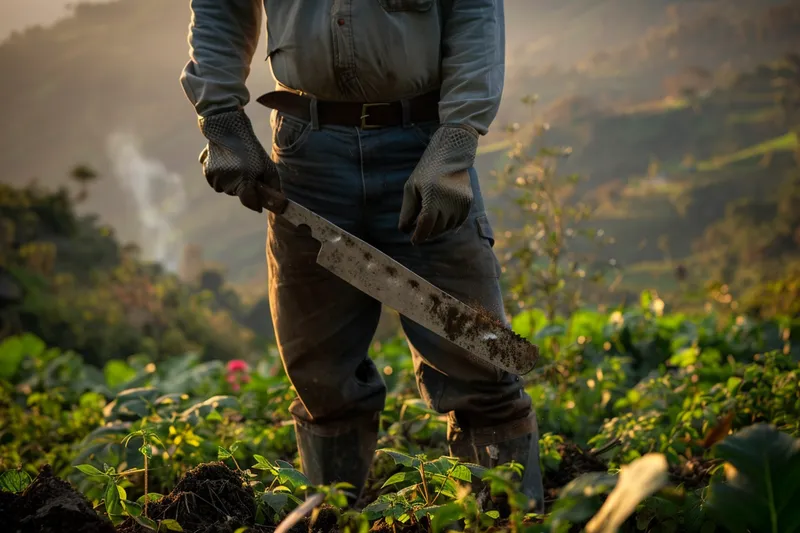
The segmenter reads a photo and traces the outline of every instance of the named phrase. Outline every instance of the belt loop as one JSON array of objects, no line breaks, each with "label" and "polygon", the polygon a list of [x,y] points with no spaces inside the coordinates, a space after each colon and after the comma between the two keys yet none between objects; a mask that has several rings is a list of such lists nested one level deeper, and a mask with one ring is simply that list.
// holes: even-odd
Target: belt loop
[{"label": "belt loop", "polygon": [[411,121],[410,104],[409,99],[402,99],[400,100],[402,111],[402,116],[403,128],[409,128],[413,125]]},{"label": "belt loop", "polygon": [[320,129],[319,123],[318,108],[318,101],[315,96],[309,95],[309,112],[312,130],[316,131]]}]

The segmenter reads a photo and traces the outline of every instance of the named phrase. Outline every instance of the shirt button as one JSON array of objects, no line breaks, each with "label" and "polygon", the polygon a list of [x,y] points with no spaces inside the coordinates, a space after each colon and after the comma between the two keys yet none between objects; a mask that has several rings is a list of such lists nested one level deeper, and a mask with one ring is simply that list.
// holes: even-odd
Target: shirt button
[{"label": "shirt button", "polygon": [[341,18],[337,20],[337,24],[340,26],[346,25],[344,24],[346,23],[345,19]]}]

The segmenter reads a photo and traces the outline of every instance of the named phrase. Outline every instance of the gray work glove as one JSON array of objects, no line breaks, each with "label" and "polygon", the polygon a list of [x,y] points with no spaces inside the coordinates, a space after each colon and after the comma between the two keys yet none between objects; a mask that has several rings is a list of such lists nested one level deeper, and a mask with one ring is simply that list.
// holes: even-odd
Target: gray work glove
[{"label": "gray work glove", "polygon": [[199,158],[205,176],[209,184],[216,192],[238,197],[244,206],[258,212],[262,212],[262,198],[258,192],[258,181],[275,190],[281,190],[280,181],[277,169],[256,136],[249,118],[242,109],[222,112],[199,118],[199,126],[202,133],[208,140],[208,144],[201,153]]},{"label": "gray work glove", "polygon": [[478,133],[468,126],[452,125],[442,125],[437,129],[417,166],[405,185],[399,225],[400,230],[408,234],[414,229],[411,239],[412,245],[437,236],[446,231],[460,227],[468,217],[473,199],[473,193],[468,169],[473,166],[478,144]]}]

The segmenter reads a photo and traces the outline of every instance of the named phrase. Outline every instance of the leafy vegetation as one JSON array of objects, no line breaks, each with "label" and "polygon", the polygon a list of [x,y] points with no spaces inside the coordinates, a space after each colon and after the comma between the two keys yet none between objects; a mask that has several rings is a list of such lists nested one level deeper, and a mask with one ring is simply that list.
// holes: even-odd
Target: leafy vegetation
[{"label": "leafy vegetation", "polygon": [[[796,314],[766,313],[757,316],[731,312],[730,302],[713,301],[699,314],[675,310],[654,292],[644,292],[637,303],[602,311],[583,306],[540,306],[558,290],[539,293],[513,312],[513,329],[542,347],[543,361],[525,380],[539,417],[547,515],[535,516],[509,475],[520,467],[512,463],[489,470],[447,457],[446,421],[417,398],[410,355],[402,337],[375,343],[370,351],[391,390],[381,422],[379,448],[359,511],[347,507],[347,486],[313,487],[300,471],[288,405],[295,396],[275,352],[246,362],[238,357],[255,346],[200,353],[185,348],[230,336],[232,320],[216,330],[215,292],[185,285],[122,247],[106,229],[71,212],[71,199],[62,193],[4,187],[2,216],[10,231],[2,266],[10,305],[4,306],[4,338],[0,347],[0,447],[0,508],[28,509],[29,502],[79,497],[57,482],[65,478],[97,509],[86,511],[125,533],[147,531],[204,531],[213,524],[220,532],[274,527],[309,499],[318,509],[304,519],[315,531],[462,530],[565,531],[584,526],[587,531],[683,531],[705,533],[741,525],[751,532],[792,531],[797,519],[791,497],[799,492],[796,470],[800,427],[800,322]],[[186,342],[167,348],[165,332],[137,319],[140,300],[109,297],[109,286],[133,287],[131,272],[158,286],[142,302],[174,302],[150,314],[178,327]],[[117,328],[106,344],[68,332],[101,333],[115,315]],[[523,263],[524,268],[508,273],[512,284],[540,265]],[[494,508],[484,494],[506,494],[507,508]],[[546,164],[551,152],[539,152],[527,167]],[[81,305],[81,295],[95,305],[94,320]],[[570,257],[550,254],[548,260],[569,266]],[[547,190],[522,182],[524,194]],[[201,505],[214,494],[226,496],[212,506]],[[21,525],[38,518],[14,512]],[[559,231],[565,231],[582,219],[569,219]],[[95,269],[78,269],[93,257]],[[207,337],[191,336],[202,327]]]}]

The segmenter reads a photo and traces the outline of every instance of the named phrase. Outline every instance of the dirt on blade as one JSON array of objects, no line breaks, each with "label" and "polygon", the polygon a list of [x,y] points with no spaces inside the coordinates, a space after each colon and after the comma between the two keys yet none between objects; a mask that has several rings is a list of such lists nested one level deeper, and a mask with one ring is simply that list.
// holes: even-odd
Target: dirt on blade
[{"label": "dirt on blade", "polygon": [[[474,330],[491,330],[492,336],[484,339],[497,361],[507,367],[526,367],[531,360],[535,361],[538,357],[538,348],[519,336],[500,320],[487,310],[477,305],[468,305],[469,311],[463,313],[463,307],[451,299],[445,302],[436,294],[427,294],[428,314],[434,321],[438,321],[443,326],[445,337],[452,342]],[[423,290],[416,284],[411,284],[413,280],[409,280],[409,286],[414,290]]]},{"label": "dirt on blade", "polygon": [[50,466],[46,465],[22,494],[17,496],[4,493],[0,499],[0,510],[12,502],[15,507],[8,520],[4,515],[2,530],[14,533],[114,533],[115,529],[109,521],[96,513],[91,504],[66,481],[59,479],[54,475]]},{"label": "dirt on blade", "polygon": [[[221,462],[203,464],[187,472],[170,493],[159,500],[148,505],[148,518],[157,521],[168,519],[176,520],[186,533],[233,533],[239,528],[245,526],[252,527],[255,521],[256,508],[253,490],[245,482],[244,478]],[[129,519],[118,528],[119,533],[152,533],[152,531]]]}]

